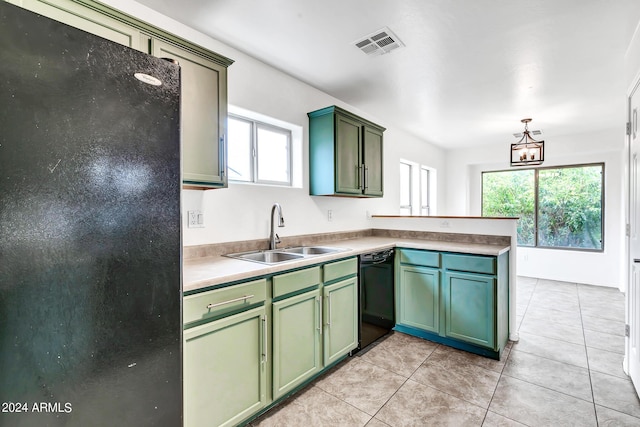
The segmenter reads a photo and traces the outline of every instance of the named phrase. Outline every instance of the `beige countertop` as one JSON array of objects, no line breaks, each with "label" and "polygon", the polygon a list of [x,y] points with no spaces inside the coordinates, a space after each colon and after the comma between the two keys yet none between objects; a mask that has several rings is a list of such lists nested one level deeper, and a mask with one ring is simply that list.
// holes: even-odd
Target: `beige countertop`
[{"label": "beige countertop", "polygon": [[271,265],[230,258],[223,256],[215,256],[191,259],[183,261],[183,292],[189,292],[226,283],[244,280],[260,276],[268,275],[287,270],[294,269],[343,258],[395,247],[399,247],[450,252],[497,256],[509,250],[510,246],[413,239],[403,239],[391,237],[366,237],[348,240],[331,241],[324,244],[314,244],[314,246],[329,246],[345,249],[340,252],[309,257],[303,259]]}]

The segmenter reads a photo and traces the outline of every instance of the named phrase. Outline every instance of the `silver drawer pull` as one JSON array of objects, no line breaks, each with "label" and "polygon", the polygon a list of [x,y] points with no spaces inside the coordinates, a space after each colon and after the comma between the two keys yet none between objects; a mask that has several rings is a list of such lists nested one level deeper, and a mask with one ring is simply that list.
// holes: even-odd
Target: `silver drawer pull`
[{"label": "silver drawer pull", "polygon": [[254,297],[254,295],[246,295],[241,297],[240,297],[226,301],[217,303],[210,304],[206,307],[209,309],[229,304],[240,301],[245,301],[249,299]]}]

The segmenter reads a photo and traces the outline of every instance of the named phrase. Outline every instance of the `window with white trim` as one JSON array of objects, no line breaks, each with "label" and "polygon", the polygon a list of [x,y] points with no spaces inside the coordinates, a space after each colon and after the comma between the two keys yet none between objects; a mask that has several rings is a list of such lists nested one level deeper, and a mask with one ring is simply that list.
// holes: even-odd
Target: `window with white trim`
[{"label": "window with white trim", "polygon": [[228,163],[229,179],[235,181],[288,186],[292,186],[292,134],[291,130],[248,118],[234,115],[228,115]]},{"label": "window with white trim", "polygon": [[432,193],[434,190],[435,171],[429,167],[413,162],[402,159],[400,161],[400,214],[409,216],[412,215],[426,216],[434,214],[431,204]]}]

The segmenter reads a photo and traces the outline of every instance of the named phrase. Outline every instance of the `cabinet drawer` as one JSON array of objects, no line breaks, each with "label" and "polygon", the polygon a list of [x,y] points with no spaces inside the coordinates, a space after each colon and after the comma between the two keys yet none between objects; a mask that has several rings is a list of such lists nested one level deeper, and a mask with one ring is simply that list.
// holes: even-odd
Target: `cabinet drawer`
[{"label": "cabinet drawer", "polygon": [[235,311],[244,307],[265,301],[266,299],[266,279],[258,280],[192,295],[185,297],[183,301],[183,322],[185,324],[218,316],[228,312]]},{"label": "cabinet drawer", "polygon": [[443,265],[445,269],[452,270],[490,274],[496,274],[496,258],[489,256],[480,256],[456,254],[443,254]]},{"label": "cabinet drawer", "polygon": [[358,269],[358,265],[357,258],[351,258],[346,260],[335,262],[324,265],[324,282],[328,282],[347,276],[351,275],[356,274]]},{"label": "cabinet drawer", "polygon": [[320,284],[320,266],[275,276],[273,278],[273,298],[276,298],[280,296],[294,292],[316,285]]},{"label": "cabinet drawer", "polygon": [[440,266],[440,253],[436,252],[426,251],[420,250],[402,249],[398,252],[400,252],[400,262],[403,264],[411,264],[415,265],[439,268]]}]

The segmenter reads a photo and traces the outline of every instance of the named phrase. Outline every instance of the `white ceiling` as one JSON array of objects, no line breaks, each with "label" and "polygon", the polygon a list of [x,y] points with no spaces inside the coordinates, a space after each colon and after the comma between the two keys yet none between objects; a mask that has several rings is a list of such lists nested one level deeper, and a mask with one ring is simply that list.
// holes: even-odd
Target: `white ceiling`
[{"label": "white ceiling", "polygon": [[[640,17],[640,0],[249,0],[139,0],[137,1],[275,67],[361,110],[444,148],[455,148],[514,141],[512,134],[523,130],[520,118],[533,117],[530,129],[541,129],[547,142],[554,136],[623,127],[625,110],[624,55]],[[406,46],[385,55],[370,57],[354,46],[353,42],[385,26],[389,27]]]}]

